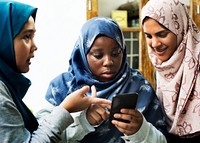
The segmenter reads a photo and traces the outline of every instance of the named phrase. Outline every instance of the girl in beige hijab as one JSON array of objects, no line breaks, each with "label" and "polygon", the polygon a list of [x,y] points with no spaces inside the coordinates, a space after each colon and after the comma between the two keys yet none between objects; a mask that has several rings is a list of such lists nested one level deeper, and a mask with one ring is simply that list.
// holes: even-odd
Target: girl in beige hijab
[{"label": "girl in beige hijab", "polygon": [[[197,142],[197,138],[200,139],[200,33],[196,25],[190,17],[187,11],[186,6],[177,0],[151,0],[142,8],[142,24],[148,46],[148,50],[150,59],[152,63],[156,69],[156,75],[157,85],[156,89],[164,110],[166,115],[168,126],[168,130],[170,134],[174,137],[172,141],[185,142]],[[190,140],[186,140],[185,138],[190,138]]]}]

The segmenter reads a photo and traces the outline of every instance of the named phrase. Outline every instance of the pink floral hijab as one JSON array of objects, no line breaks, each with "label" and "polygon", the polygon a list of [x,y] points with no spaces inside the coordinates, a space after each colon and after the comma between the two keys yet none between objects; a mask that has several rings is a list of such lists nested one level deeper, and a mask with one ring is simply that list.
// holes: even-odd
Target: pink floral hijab
[{"label": "pink floral hijab", "polygon": [[177,0],[151,0],[142,8],[142,22],[146,16],[152,18],[168,29],[172,32],[177,36],[177,41],[178,45],[177,49],[171,57],[170,59],[164,62],[159,61],[154,52],[149,46],[148,48],[149,56],[153,65],[154,65],[156,69],[157,87],[157,94],[162,102],[163,108],[166,114],[169,127],[169,132],[180,136],[191,135],[200,132],[200,33],[196,25],[190,17],[184,4],[183,4]]}]

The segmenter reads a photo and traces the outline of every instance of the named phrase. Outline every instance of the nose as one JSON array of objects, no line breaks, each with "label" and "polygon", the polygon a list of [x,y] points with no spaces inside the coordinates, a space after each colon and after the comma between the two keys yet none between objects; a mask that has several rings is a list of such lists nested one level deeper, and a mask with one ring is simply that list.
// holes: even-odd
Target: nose
[{"label": "nose", "polygon": [[32,40],[31,51],[32,52],[36,51],[38,49],[34,41],[35,40]]},{"label": "nose", "polygon": [[106,55],[104,58],[104,60],[103,65],[106,66],[112,66],[113,65],[113,61],[111,56],[110,55]]},{"label": "nose", "polygon": [[161,43],[159,39],[157,38],[152,38],[151,46],[152,48],[156,48],[162,45],[161,44]]}]

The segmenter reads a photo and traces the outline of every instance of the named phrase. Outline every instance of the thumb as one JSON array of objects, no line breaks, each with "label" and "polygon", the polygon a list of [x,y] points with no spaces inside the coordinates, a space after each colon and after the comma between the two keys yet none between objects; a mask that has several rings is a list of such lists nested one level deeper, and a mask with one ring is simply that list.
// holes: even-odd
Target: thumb
[{"label": "thumb", "polygon": [[89,90],[89,86],[83,86],[83,87],[79,89],[72,93],[72,94],[76,94],[80,96],[85,96],[85,95]]},{"label": "thumb", "polygon": [[91,97],[95,98],[96,96],[96,88],[93,84],[91,87],[92,94]]}]

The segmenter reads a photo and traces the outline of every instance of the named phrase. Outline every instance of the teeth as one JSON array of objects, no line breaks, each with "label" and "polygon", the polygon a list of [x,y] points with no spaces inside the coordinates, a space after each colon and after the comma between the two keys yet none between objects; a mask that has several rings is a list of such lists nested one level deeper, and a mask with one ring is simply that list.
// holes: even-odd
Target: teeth
[{"label": "teeth", "polygon": [[157,50],[158,52],[162,52],[164,50]]},{"label": "teeth", "polygon": [[166,49],[156,49],[156,51],[161,52],[162,52]]}]

